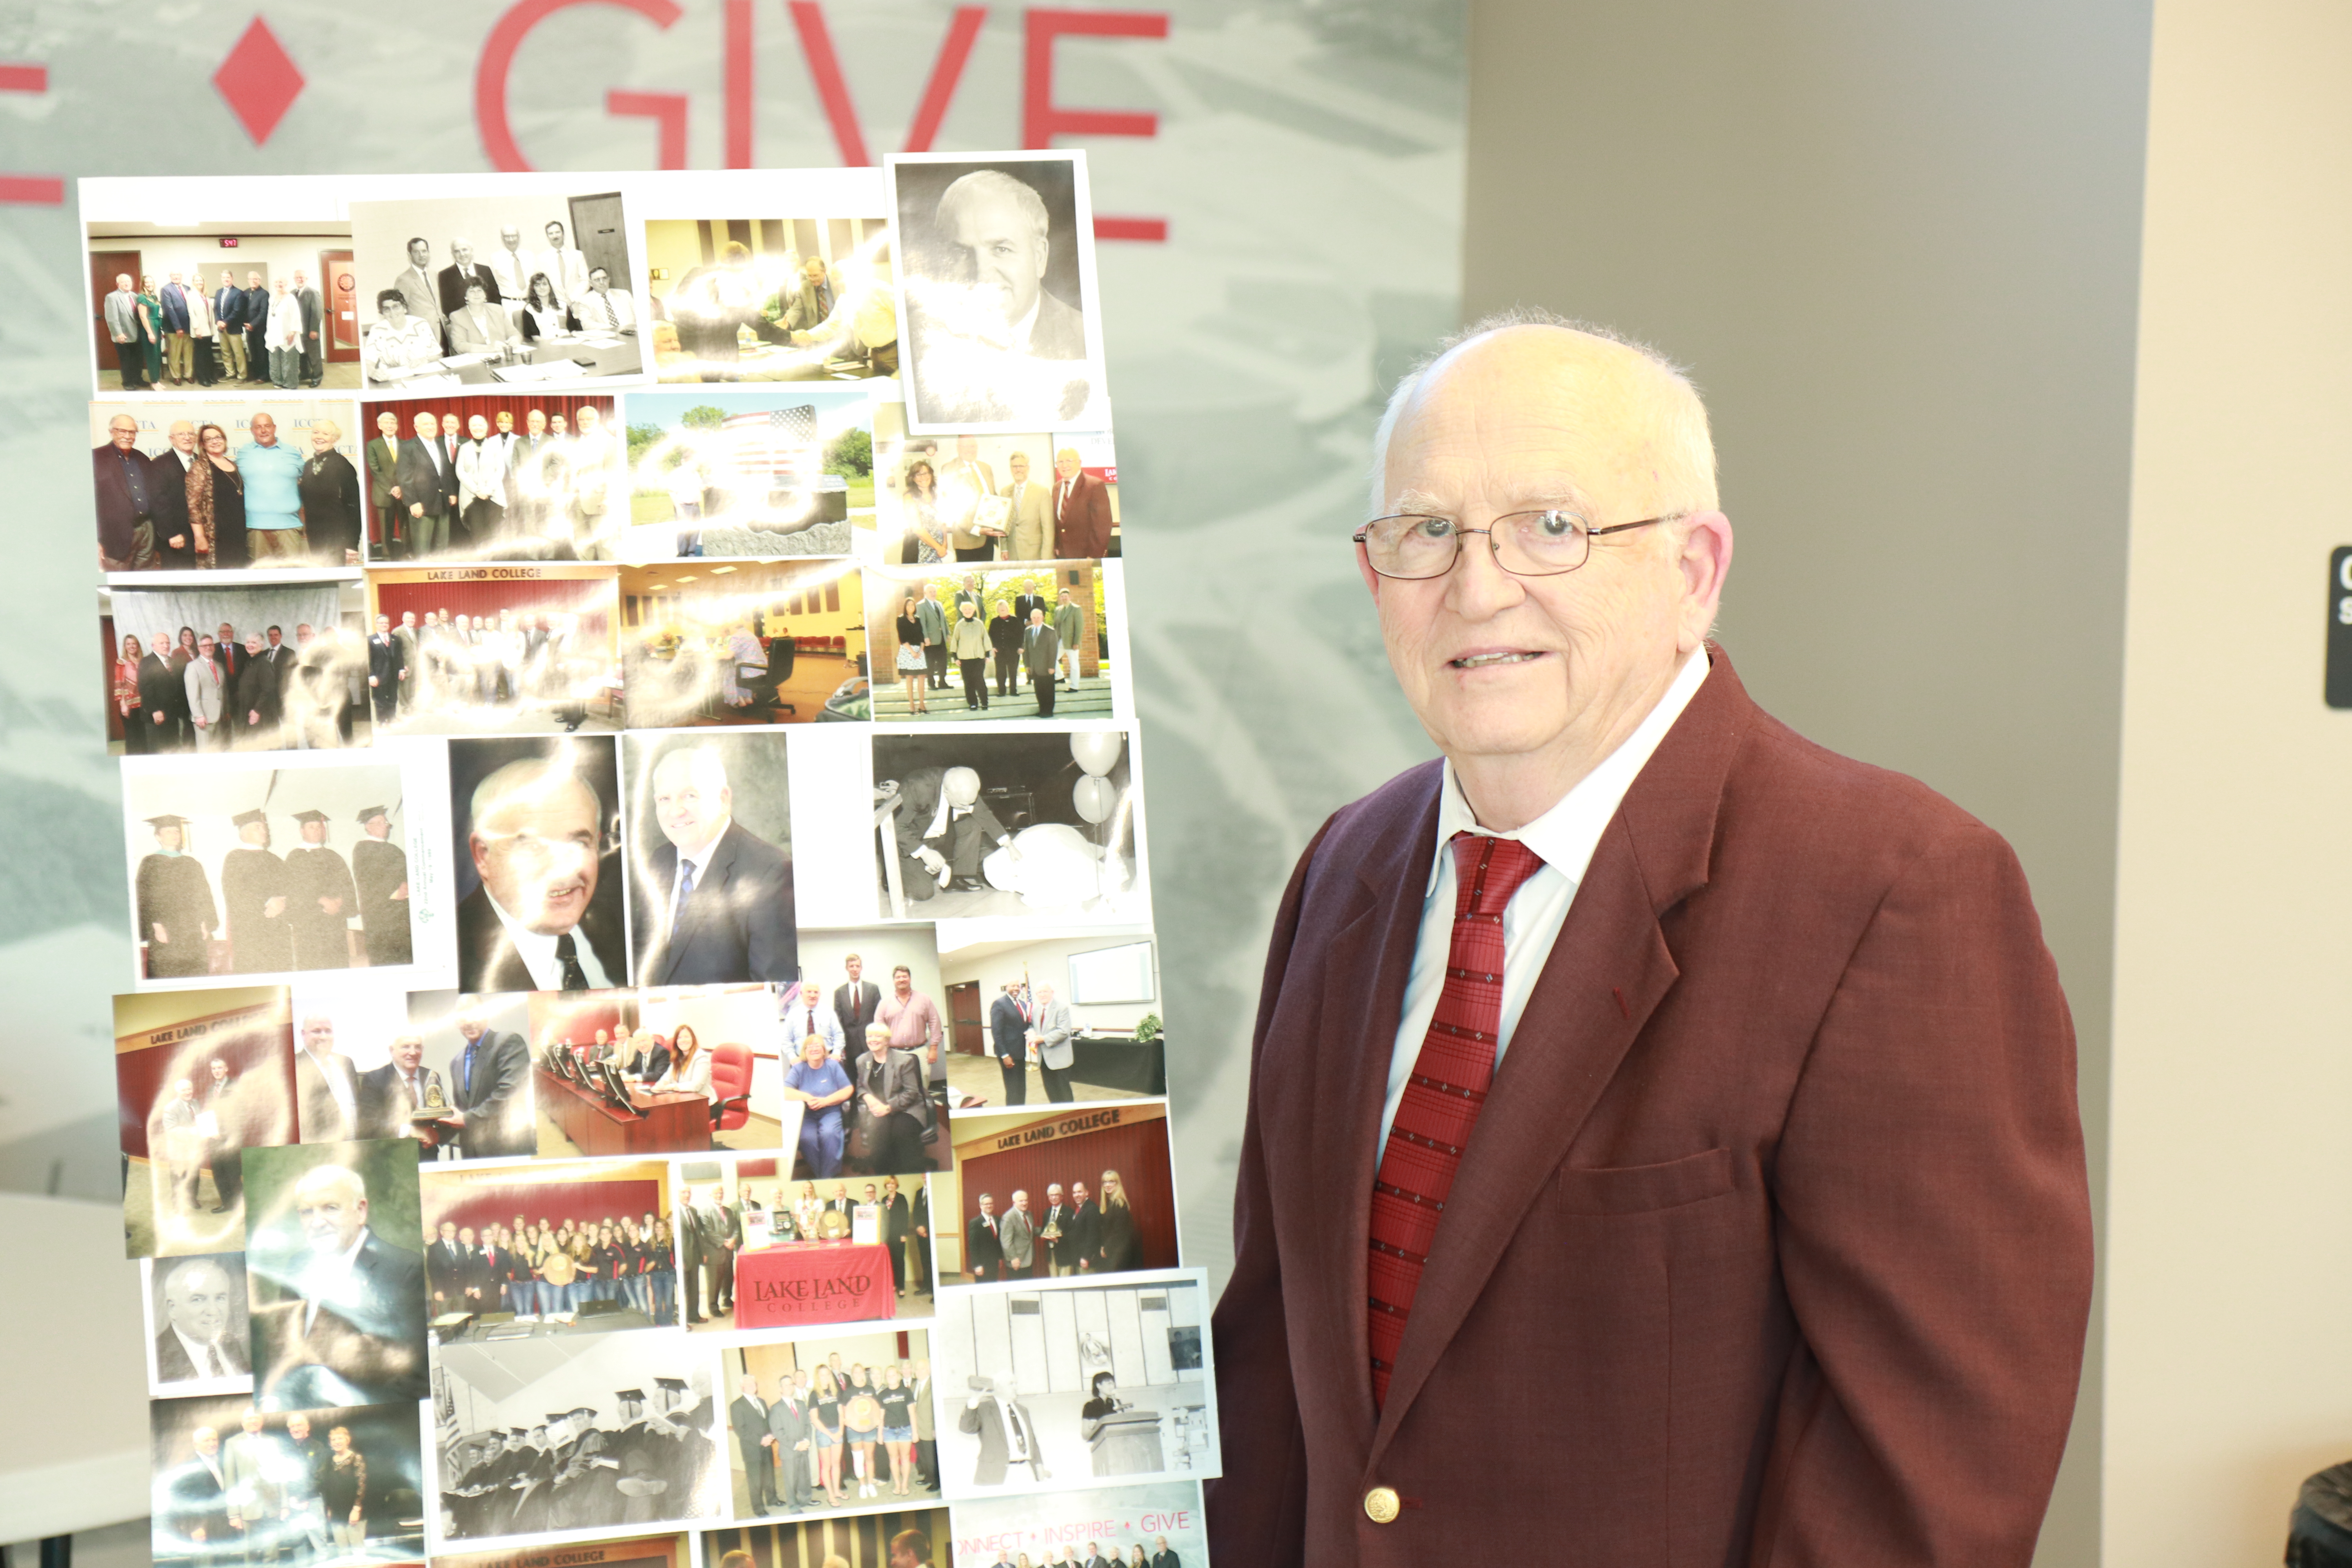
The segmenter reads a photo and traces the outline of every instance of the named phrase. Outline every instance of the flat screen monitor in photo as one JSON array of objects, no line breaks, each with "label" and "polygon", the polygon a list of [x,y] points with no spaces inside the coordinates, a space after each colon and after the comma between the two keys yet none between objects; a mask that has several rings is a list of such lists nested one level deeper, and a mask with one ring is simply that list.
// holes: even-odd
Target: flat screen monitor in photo
[{"label": "flat screen monitor in photo", "polygon": [[1155,1001],[1157,994],[1153,943],[1148,941],[1073,953],[1066,959],[1073,1002],[1088,1005]]}]

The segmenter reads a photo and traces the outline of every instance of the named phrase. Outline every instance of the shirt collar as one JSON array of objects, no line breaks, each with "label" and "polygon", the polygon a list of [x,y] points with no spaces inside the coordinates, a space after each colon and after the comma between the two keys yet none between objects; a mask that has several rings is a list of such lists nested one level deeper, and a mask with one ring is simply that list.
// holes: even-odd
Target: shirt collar
[{"label": "shirt collar", "polygon": [[1688,656],[1659,701],[1627,738],[1545,813],[1516,831],[1496,835],[1479,826],[1449,761],[1444,769],[1436,842],[1423,897],[1433,895],[1456,833],[1519,839],[1572,883],[1580,883],[1601,837],[1635,779],[1705,679],[1710,667],[1704,647]]},{"label": "shirt collar", "polygon": [[[561,973],[555,951],[561,933],[551,934],[536,932],[512,917],[485,886],[484,893],[509,938],[535,980]],[[606,978],[593,953],[592,945],[574,927],[573,931],[574,955],[593,989],[605,989]]]},{"label": "shirt collar", "polygon": [[680,861],[691,862],[695,868],[698,878],[708,869],[709,858],[719,839],[723,837],[731,824],[731,813],[720,818],[715,829],[695,847],[677,846]]},{"label": "shirt collar", "polygon": [[[219,1354],[219,1341],[206,1342],[192,1339],[173,1323],[172,1331],[182,1346],[193,1366],[206,1367],[216,1364],[226,1367],[226,1359]],[[215,1375],[208,1373],[198,1375]]]},{"label": "shirt collar", "polygon": [[1013,325],[1010,335],[1012,348],[1027,353],[1032,347],[1031,340],[1042,310],[1045,291],[1041,286],[1027,312]]}]

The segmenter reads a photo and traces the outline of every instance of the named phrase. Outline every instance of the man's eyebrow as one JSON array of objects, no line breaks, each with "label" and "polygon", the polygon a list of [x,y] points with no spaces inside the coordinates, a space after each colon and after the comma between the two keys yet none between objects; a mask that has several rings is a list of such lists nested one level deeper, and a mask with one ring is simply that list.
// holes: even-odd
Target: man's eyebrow
[{"label": "man's eyebrow", "polygon": [[[1502,492],[1496,501],[1498,513],[1557,507],[1580,511],[1587,510],[1584,495],[1572,479],[1563,474],[1538,474],[1510,481],[1510,489]],[[1429,492],[1409,485],[1396,492],[1389,503],[1392,512],[1453,517],[1456,510]]]}]

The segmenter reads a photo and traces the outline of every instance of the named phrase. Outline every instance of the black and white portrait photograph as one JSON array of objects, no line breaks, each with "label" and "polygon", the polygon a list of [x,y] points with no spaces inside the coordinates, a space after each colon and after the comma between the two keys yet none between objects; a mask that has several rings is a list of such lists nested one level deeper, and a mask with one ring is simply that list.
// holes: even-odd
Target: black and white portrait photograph
[{"label": "black and white portrait photograph", "polygon": [[956,155],[902,155],[885,160],[902,254],[906,374],[910,421],[915,430],[1096,428],[1109,426],[1096,310],[1090,207],[1083,153],[1041,152],[977,160]]},{"label": "black and white portrait photograph", "polygon": [[250,1392],[249,1320],[243,1254],[236,1252],[141,1260],[148,1342],[148,1379],[150,1394],[159,1397]]},{"label": "black and white portrait photograph", "polygon": [[889,222],[875,215],[832,216],[660,217],[644,225],[650,319],[659,379],[664,382],[833,381],[893,376],[898,366],[896,295]]},{"label": "black and white portrait photograph", "polygon": [[417,903],[409,893],[424,879],[406,830],[410,773],[429,771],[431,761],[411,751],[378,750],[353,757],[317,752],[282,753],[263,763],[232,756],[152,756],[124,759],[125,837],[136,902],[142,900],[139,984],[193,984],[233,977],[352,969],[405,969],[415,962]]},{"label": "black and white portrait photograph", "polygon": [[893,919],[1018,917],[1128,922],[1147,921],[1150,902],[1140,879],[1139,803],[1124,731],[1087,727],[1063,732],[975,732],[966,730],[912,735],[877,735],[871,743],[876,879],[883,914]]},{"label": "black and white portrait photograph", "polygon": [[433,1506],[436,1543],[709,1521],[723,1510],[711,1359],[674,1332],[561,1336],[530,1346],[452,1344],[436,1352],[430,1411],[435,1449]]},{"label": "black and white portrait photograph", "polygon": [[[242,1253],[245,1235],[245,1156],[252,1150],[297,1141],[296,1089],[288,990],[278,985],[122,994],[114,999],[115,1057],[126,1256],[160,1258]],[[226,1375],[225,1352],[211,1362],[210,1376]]]},{"label": "black and white portrait photograph", "polygon": [[354,574],[236,584],[202,580],[100,590],[110,751],[118,755],[226,751],[332,750],[368,745],[373,737],[366,679],[365,591]]},{"label": "black and white portrait photograph", "polygon": [[373,616],[367,646],[373,711],[387,732],[566,734],[608,731],[618,725],[622,693],[614,642],[616,569],[606,565],[535,562],[509,564],[369,568],[367,581]]},{"label": "black and white portrait photograph", "polygon": [[457,985],[468,992],[586,991],[628,984],[618,757],[614,737],[561,736],[458,740],[449,742],[449,782],[454,847]]},{"label": "black and white portrait photograph", "polygon": [[1207,1335],[1209,1302],[1204,1274],[1197,1270],[1172,1270],[1100,1285],[1078,1279],[1022,1281],[951,1292],[942,1300],[932,1342],[941,1396],[939,1420],[941,1468],[950,1500],[1069,1488],[1088,1479],[1208,1479],[1220,1472],[1214,1387]]},{"label": "black and white portrait photograph", "polygon": [[785,734],[770,731],[663,735],[632,732],[624,741],[630,793],[627,830],[636,981],[646,986],[691,985],[753,981],[787,984],[799,978],[793,891],[790,777]]},{"label": "black and white portrait photograph", "polygon": [[234,400],[184,398],[101,401],[89,405],[100,567],[109,573],[349,567],[358,564],[361,497],[357,408],[352,400],[257,396]]},{"label": "black and white portrait photograph", "polygon": [[555,384],[638,374],[644,366],[629,234],[619,192],[515,191],[471,195],[457,181],[456,190],[419,199],[352,202],[350,206],[366,384],[372,389],[415,391]]},{"label": "black and white portrait photograph", "polygon": [[247,1152],[245,1163],[248,1188],[247,1256],[255,1399],[275,1411],[422,1398],[425,1386],[425,1309],[415,1145],[403,1139],[270,1148]]},{"label": "black and white portrait photograph", "polygon": [[418,1405],[415,1401],[287,1410],[261,1408],[240,1395],[151,1401],[152,1562],[196,1568],[246,1568],[268,1563],[310,1568],[336,1565],[421,1563],[425,1561],[422,1445]]},{"label": "black and white portrait photograph", "polygon": [[367,401],[361,408],[362,444],[358,452],[367,499],[366,557],[373,563],[612,560],[622,550],[629,521],[625,504],[625,447],[614,397],[547,393],[466,392],[461,388],[436,395]]},{"label": "black and white portrait photograph", "polygon": [[85,210],[97,391],[169,396],[191,391],[229,393],[257,385],[284,391],[355,389],[360,384],[358,322],[350,311],[353,285],[351,226],[331,217],[287,211],[235,221],[121,222]]}]

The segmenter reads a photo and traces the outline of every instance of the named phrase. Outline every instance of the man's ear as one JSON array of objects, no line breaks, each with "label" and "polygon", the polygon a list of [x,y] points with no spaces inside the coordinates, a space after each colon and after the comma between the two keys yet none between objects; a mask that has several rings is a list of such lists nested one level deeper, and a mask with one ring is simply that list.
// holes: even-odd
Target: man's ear
[{"label": "man's ear", "polygon": [[1718,510],[1695,514],[1683,521],[1683,542],[1675,559],[1685,586],[1678,639],[1685,653],[1699,646],[1715,622],[1734,552],[1733,528],[1727,515]]}]

